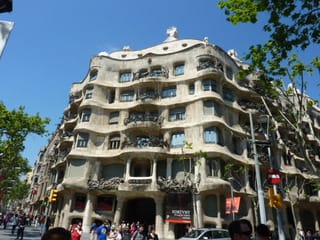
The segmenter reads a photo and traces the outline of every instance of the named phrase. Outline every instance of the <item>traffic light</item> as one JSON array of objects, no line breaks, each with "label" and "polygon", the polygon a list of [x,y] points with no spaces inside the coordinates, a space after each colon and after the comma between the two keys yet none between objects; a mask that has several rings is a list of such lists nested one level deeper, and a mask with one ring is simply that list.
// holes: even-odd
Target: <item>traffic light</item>
[{"label": "traffic light", "polygon": [[268,189],[269,197],[269,206],[273,208],[282,208],[284,203],[283,202],[282,196],[279,194],[274,194],[274,190],[273,187],[271,187]]},{"label": "traffic light", "polygon": [[51,189],[49,199],[50,204],[51,202],[55,202],[57,199],[58,192],[57,194],[58,191],[55,189]]}]

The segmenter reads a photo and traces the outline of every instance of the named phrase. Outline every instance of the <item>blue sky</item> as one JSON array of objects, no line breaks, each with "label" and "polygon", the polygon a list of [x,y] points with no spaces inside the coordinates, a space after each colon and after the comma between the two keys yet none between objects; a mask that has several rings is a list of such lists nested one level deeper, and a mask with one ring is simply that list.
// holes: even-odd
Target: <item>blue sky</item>
[{"label": "blue sky", "polygon": [[[82,81],[87,73],[91,57],[102,51],[110,52],[122,49],[123,46],[129,45],[132,49],[137,50],[157,45],[166,39],[166,29],[172,25],[178,28],[180,38],[202,39],[207,36],[210,42],[226,50],[235,49],[240,57],[244,55],[250,45],[266,40],[266,34],[261,31],[261,26],[250,24],[234,26],[227,22],[223,13],[216,5],[216,0],[187,1],[183,0],[163,0],[159,1],[143,0],[92,0],[88,1],[80,0],[76,1],[56,0],[35,0],[23,1],[13,0],[14,8],[12,13],[0,14],[0,20],[14,21],[15,25],[0,61],[0,77],[1,81],[0,100],[4,102],[8,109],[14,109],[24,105],[27,113],[32,114],[38,113],[43,117],[48,117],[52,120],[47,129],[52,133],[60,121],[64,110],[67,106],[70,87],[72,83]],[[35,162],[40,149],[48,143],[48,137],[42,137],[31,135],[27,141],[24,156],[28,158],[31,164]],[[313,83],[309,88],[308,92],[313,98],[320,99],[319,89]],[[313,47],[311,53],[319,52],[319,48]],[[312,57],[307,51],[304,55],[305,59]]]}]

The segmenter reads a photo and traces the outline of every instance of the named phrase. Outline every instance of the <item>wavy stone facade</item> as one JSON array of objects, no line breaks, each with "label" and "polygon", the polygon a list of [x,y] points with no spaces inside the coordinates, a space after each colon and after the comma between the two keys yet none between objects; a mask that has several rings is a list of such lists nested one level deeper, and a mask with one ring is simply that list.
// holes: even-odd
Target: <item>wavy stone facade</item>
[{"label": "wavy stone facade", "polygon": [[[239,211],[235,214],[235,218],[246,217],[254,223],[259,222],[258,204],[250,130],[249,111],[259,104],[263,105],[258,93],[253,89],[254,80],[238,81],[237,76],[240,67],[248,67],[245,63],[240,62],[232,51],[226,52],[217,46],[208,43],[207,39],[203,41],[189,39],[179,40],[172,34],[164,43],[138,51],[132,51],[128,46],[124,50],[109,54],[101,53],[91,59],[90,68],[87,75],[83,81],[72,85],[69,105],[64,112],[64,118],[58,130],[59,138],[54,145],[55,162],[52,166],[52,178],[48,189],[56,186],[59,192],[58,201],[50,205],[55,225],[68,227],[72,220],[81,219],[86,232],[93,221],[107,218],[115,223],[139,221],[149,225],[154,225],[160,238],[174,239],[180,236],[189,220],[187,216],[171,221],[167,211],[172,204],[167,196],[185,196],[186,209],[190,209],[190,222],[197,227],[209,226],[226,227],[232,220],[232,214],[226,214],[226,198],[230,198],[232,190],[235,197],[240,197]],[[292,236],[297,227],[319,229],[320,205],[318,191],[302,182],[308,179],[318,179],[318,175],[303,171],[304,165],[303,160],[292,151],[291,155],[287,152],[290,136],[279,124],[277,134],[279,135],[278,144],[271,145],[273,162],[283,174],[285,182],[292,192],[290,200],[283,192],[285,205],[280,211],[286,236]],[[308,123],[315,164],[319,163],[320,110],[313,106]],[[276,220],[273,209],[268,206],[267,184],[264,177],[269,167],[268,158],[265,154],[264,146],[258,146],[268,223],[272,228],[276,228]],[[259,111],[253,111],[255,120],[259,115]],[[281,140],[282,134],[286,134],[285,141]],[[232,176],[232,181],[228,182],[228,177]]]}]

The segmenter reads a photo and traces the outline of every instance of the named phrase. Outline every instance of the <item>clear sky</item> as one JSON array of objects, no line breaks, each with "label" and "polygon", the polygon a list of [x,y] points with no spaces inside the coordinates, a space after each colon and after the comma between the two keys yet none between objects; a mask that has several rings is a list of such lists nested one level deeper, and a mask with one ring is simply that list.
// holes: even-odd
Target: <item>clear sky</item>
[{"label": "clear sky", "polygon": [[[13,12],[0,15],[0,20],[14,21],[15,25],[8,41],[7,46],[0,60],[0,100],[11,110],[24,105],[27,113],[34,114],[39,113],[41,117],[48,117],[52,120],[47,129],[52,133],[60,122],[64,110],[67,106],[70,88],[72,83],[82,81],[87,74],[91,57],[102,51],[111,52],[121,49],[125,46],[130,46],[133,50],[137,50],[153,46],[162,43],[166,38],[166,31],[171,25],[178,28],[180,39],[197,39],[201,40],[208,36],[210,42],[226,50],[236,49],[240,58],[244,55],[250,45],[260,42],[267,37],[261,30],[261,26],[250,24],[234,26],[227,22],[223,13],[216,5],[216,0],[122,0],[92,0],[88,1],[80,0],[75,1],[65,0],[13,0]],[[27,140],[24,155],[33,164],[36,160],[40,149],[48,143],[48,137],[40,137],[32,135]],[[307,92],[314,98],[320,100],[320,90],[312,83]],[[319,53],[319,49],[315,47],[311,50],[311,54]],[[310,57],[309,53],[304,53],[306,59]],[[319,74],[317,78],[319,82]]]}]

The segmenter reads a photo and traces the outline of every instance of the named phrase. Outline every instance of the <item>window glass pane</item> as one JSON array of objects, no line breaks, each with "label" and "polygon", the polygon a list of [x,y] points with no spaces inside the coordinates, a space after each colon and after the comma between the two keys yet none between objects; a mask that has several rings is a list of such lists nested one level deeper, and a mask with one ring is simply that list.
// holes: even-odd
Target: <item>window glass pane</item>
[{"label": "window glass pane", "polygon": [[205,115],[215,115],[215,102],[211,100],[207,100],[209,101],[205,101],[203,104],[203,110]]},{"label": "window glass pane", "polygon": [[232,91],[228,89],[223,89],[223,99],[227,101],[232,101],[230,102],[234,101],[234,96]]},{"label": "window glass pane", "polygon": [[110,136],[109,143],[109,149],[116,149],[120,148],[120,136],[121,135],[118,134]]},{"label": "window glass pane", "polygon": [[189,85],[189,94],[194,94],[195,92],[195,87],[194,83],[190,84]]},{"label": "window glass pane", "polygon": [[183,147],[184,145],[185,137],[184,133],[175,133],[172,135],[171,142],[171,146],[174,147]]},{"label": "window glass pane", "polygon": [[206,129],[205,132],[205,143],[217,143],[218,141],[218,136],[216,128],[208,128],[210,129]]},{"label": "window glass pane", "polygon": [[178,107],[180,108],[175,108],[170,110],[169,113],[169,121],[185,120],[183,119],[185,119],[185,107]]},{"label": "window glass pane", "polygon": [[83,177],[83,175],[85,171],[85,166],[86,160],[80,159],[74,159],[70,161],[69,177]]},{"label": "window glass pane", "polygon": [[88,142],[89,138],[89,134],[84,133],[80,133],[78,134],[77,143],[77,147],[83,147],[83,148],[87,147]]},{"label": "window glass pane", "polygon": [[91,111],[91,109],[84,109],[82,113],[82,117],[81,120],[82,122],[86,122],[90,121]]},{"label": "window glass pane", "polygon": [[89,81],[93,81],[96,80],[98,73],[98,71],[96,70],[92,70],[90,73],[90,77]]},{"label": "window glass pane", "polygon": [[109,124],[118,124],[119,120],[119,112],[111,112],[109,116]]},{"label": "window glass pane", "polygon": [[162,91],[162,95],[161,96],[162,98],[175,97],[176,95],[176,88],[175,86],[173,87],[164,88]]},{"label": "window glass pane", "polygon": [[134,91],[125,91],[121,93],[120,100],[122,102],[126,102],[133,101],[134,97]]},{"label": "window glass pane", "polygon": [[174,69],[174,75],[176,76],[185,74],[184,73],[184,64],[178,64],[180,65],[176,65]]},{"label": "window glass pane", "polygon": [[233,80],[233,70],[229,67],[227,67],[226,70],[226,74],[228,79]]},{"label": "window glass pane", "polygon": [[121,74],[120,72],[119,81],[119,82],[123,83],[124,82],[128,82],[132,80],[132,73],[130,72],[122,72]]},{"label": "window glass pane", "polygon": [[93,87],[89,88],[87,88],[85,92],[85,98],[87,99],[91,99],[93,95]]},{"label": "window glass pane", "polygon": [[204,92],[205,91],[213,91],[217,92],[217,84],[214,80],[208,79],[206,80],[204,80],[202,84]]}]

